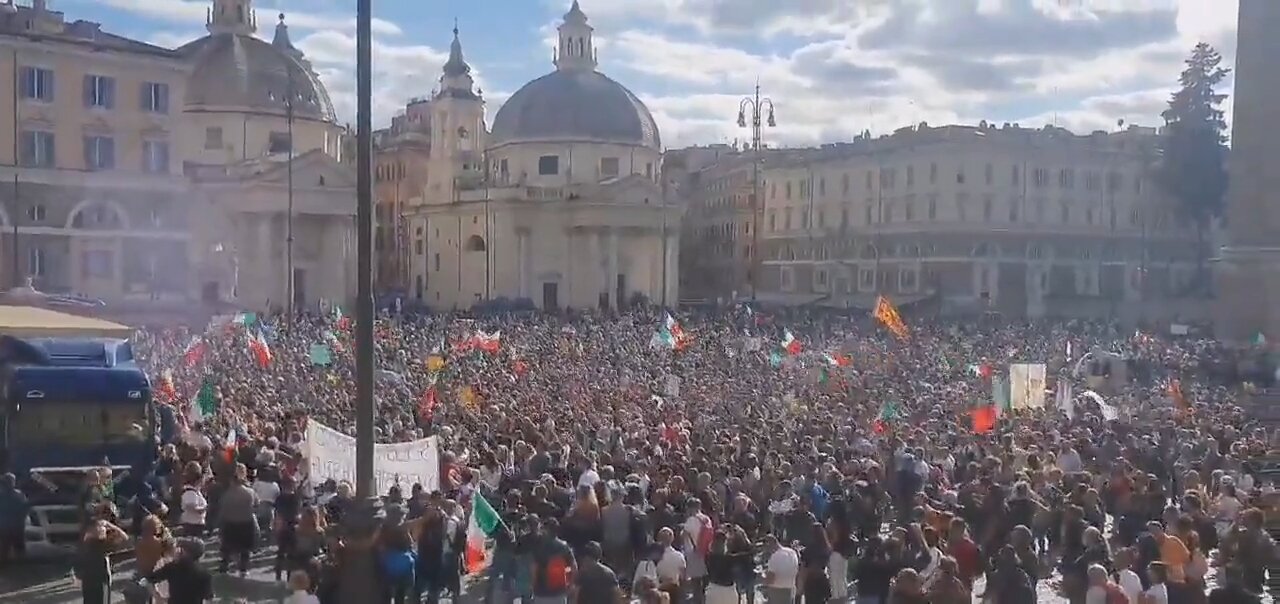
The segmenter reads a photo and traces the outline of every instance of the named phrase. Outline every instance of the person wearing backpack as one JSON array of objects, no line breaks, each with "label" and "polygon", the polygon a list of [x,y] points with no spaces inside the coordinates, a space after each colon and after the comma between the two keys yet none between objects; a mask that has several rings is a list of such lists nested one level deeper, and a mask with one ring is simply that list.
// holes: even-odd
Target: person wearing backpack
[{"label": "person wearing backpack", "polygon": [[385,528],[380,537],[381,542],[379,550],[379,565],[384,582],[384,601],[388,600],[396,604],[405,604],[411,598],[416,579],[415,569],[417,564],[417,557],[413,547],[413,540],[405,526],[401,525]]},{"label": "person wearing backpack", "polygon": [[681,528],[682,551],[686,562],[686,577],[689,583],[688,590],[692,593],[695,604],[703,600],[707,570],[706,562],[715,536],[715,527],[710,517],[703,512],[702,501],[691,496],[686,502],[687,517]]},{"label": "person wearing backpack", "polygon": [[535,529],[537,536],[532,554],[533,590],[533,604],[568,604],[570,592],[574,584],[577,571],[576,562],[572,549],[558,536],[559,526],[555,519],[548,519],[542,522],[540,529]]}]

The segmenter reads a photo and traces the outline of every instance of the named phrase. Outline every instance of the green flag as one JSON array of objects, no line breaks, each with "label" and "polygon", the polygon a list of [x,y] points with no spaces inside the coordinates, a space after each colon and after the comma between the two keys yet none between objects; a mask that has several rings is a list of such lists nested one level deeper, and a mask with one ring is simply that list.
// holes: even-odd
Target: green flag
[{"label": "green flag", "polygon": [[191,409],[189,415],[193,421],[202,421],[213,415],[217,409],[217,403],[214,386],[212,381],[207,375],[202,381],[201,386],[191,404]]}]

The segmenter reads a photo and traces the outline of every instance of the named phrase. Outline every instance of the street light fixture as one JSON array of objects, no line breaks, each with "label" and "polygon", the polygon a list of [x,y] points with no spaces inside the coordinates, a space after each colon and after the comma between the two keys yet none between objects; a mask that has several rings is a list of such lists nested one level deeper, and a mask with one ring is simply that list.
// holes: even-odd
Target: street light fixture
[{"label": "street light fixture", "polygon": [[761,139],[764,126],[776,127],[774,104],[771,99],[761,96],[758,82],[753,95],[743,98],[740,103],[737,121],[739,127],[745,128],[750,125],[752,132],[751,150],[752,154],[753,175],[751,208],[752,212],[752,236],[751,251],[749,257],[748,283],[752,302],[756,300],[760,257],[759,236],[762,222],[763,206],[761,202],[759,170],[762,159]]}]

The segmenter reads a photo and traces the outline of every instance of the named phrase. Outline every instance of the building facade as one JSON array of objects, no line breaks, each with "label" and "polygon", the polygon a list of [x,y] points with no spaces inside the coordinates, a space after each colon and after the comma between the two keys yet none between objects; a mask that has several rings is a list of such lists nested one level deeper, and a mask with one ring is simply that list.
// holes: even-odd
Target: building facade
[{"label": "building facade", "polygon": [[431,140],[430,99],[412,99],[401,114],[394,117],[390,127],[374,133],[374,169],[375,227],[374,240],[376,268],[375,287],[380,291],[408,292],[409,255],[412,246],[406,216],[411,200],[420,200],[427,183],[430,164]]},{"label": "building facade", "polygon": [[[1158,134],[1154,129],[1133,127],[1117,132],[1076,135],[1059,128],[1027,129],[1012,125],[997,127],[984,123],[977,126],[909,127],[890,135],[816,149],[766,167],[764,177],[763,267],[761,289],[776,301],[847,307],[869,307],[876,294],[886,293],[903,302],[932,298],[944,312],[999,312],[1012,316],[1128,316],[1155,319],[1155,303],[1181,298],[1195,274],[1195,249],[1185,243],[1192,229],[1157,190],[1150,175]],[[1175,315],[1184,312],[1180,306],[1165,304],[1160,312]]]},{"label": "building facade", "polygon": [[[96,23],[67,20],[40,0],[29,6],[0,6],[0,76],[13,83],[14,94],[0,101],[0,179],[1,257],[12,285],[29,279],[43,291],[87,295],[107,301],[184,307],[196,300],[228,302],[260,308],[297,302],[310,305],[343,289],[345,272],[315,265],[321,257],[308,255],[308,227],[292,228],[295,218],[333,221],[353,230],[354,189],[338,186],[349,179],[332,170],[340,159],[343,131],[336,123],[328,95],[306,58],[292,45],[282,14],[271,42],[256,37],[257,19],[250,0],[210,0],[206,21],[208,35],[171,50],[104,32]],[[285,249],[280,270],[259,275],[247,267],[274,266],[275,258],[259,256],[269,248],[236,244],[262,235],[258,220],[285,225],[265,231]],[[333,198],[344,195],[351,201],[335,205]],[[345,218],[333,213],[336,206],[344,207]],[[304,167],[298,160],[315,151]],[[263,203],[247,208],[249,198]]]},{"label": "building facade", "polygon": [[1274,197],[1280,189],[1280,144],[1274,136],[1280,113],[1276,100],[1280,93],[1280,68],[1273,60],[1280,51],[1280,41],[1274,33],[1280,25],[1280,5],[1266,0],[1241,0],[1239,8],[1231,159],[1229,163],[1230,182],[1226,215],[1226,241],[1214,270],[1219,296],[1215,311],[1216,336],[1242,343],[1261,334],[1268,339],[1280,338],[1280,309],[1274,301],[1280,299],[1280,210]]},{"label": "building facade", "polygon": [[675,303],[677,290],[680,206],[669,198],[661,177],[661,144],[656,124],[644,104],[629,90],[597,71],[592,27],[575,0],[560,26],[554,71],[531,82],[512,95],[494,118],[492,132],[484,131],[484,102],[474,87],[456,42],[432,103],[432,154],[427,186],[411,217],[413,296],[437,308],[462,308],[497,298],[528,300],[540,308],[619,308],[636,299]]}]

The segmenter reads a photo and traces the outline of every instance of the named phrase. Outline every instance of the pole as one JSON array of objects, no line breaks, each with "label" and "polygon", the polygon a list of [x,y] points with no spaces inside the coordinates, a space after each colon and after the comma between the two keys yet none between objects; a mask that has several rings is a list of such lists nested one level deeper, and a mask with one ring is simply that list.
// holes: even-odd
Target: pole
[{"label": "pole", "polygon": [[669,251],[668,246],[667,198],[666,192],[664,189],[661,208],[662,214],[661,237],[662,237],[661,252],[661,283],[662,289],[660,297],[663,309],[668,308],[668,264],[667,260]]},{"label": "pole", "polygon": [[357,291],[355,322],[356,397],[354,403],[356,422],[356,489],[357,501],[343,522],[349,556],[345,556],[340,585],[342,602],[363,602],[372,600],[371,594],[377,592],[379,571],[373,549],[380,518],[374,471],[374,430],[375,426],[373,325],[374,315],[372,272],[373,257],[372,232],[373,220],[371,90],[371,40],[372,0],[356,0],[357,143],[356,160]]},{"label": "pole", "polygon": [[[293,133],[294,111],[294,86],[291,66],[286,63],[286,112],[288,147],[287,180],[286,253],[287,275],[287,314],[289,319],[286,323],[286,329],[292,331],[291,325],[296,312],[295,305],[296,290],[294,264],[294,181],[293,177],[294,167],[294,148]],[[286,57],[285,61],[293,61]]]},{"label": "pole", "polygon": [[17,47],[12,48],[13,77],[12,88],[12,124],[13,146],[13,164],[14,168],[13,181],[13,211],[10,217],[12,232],[12,287],[18,287],[22,285],[22,272],[20,267],[19,250],[19,234],[18,221],[20,217],[20,195],[19,172],[20,161],[19,126],[19,69]]}]

